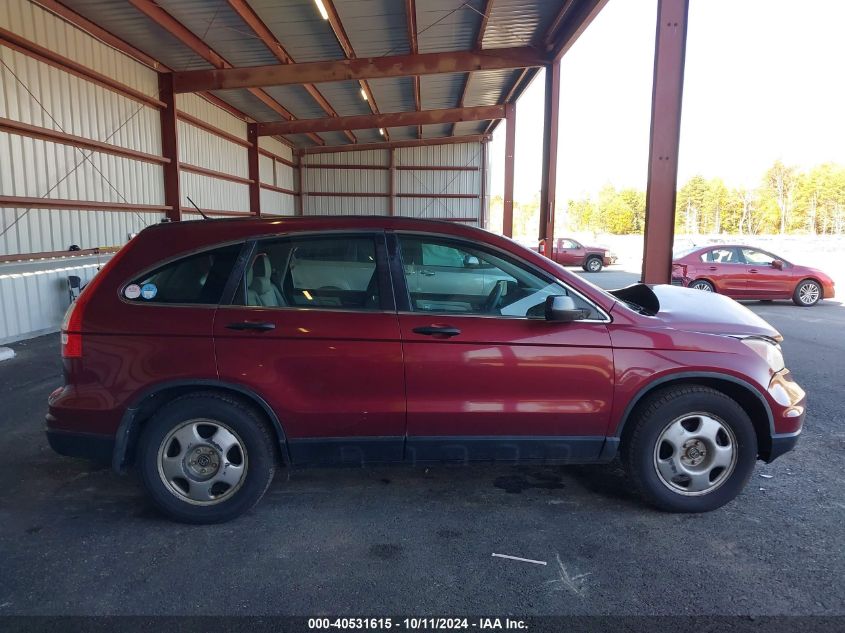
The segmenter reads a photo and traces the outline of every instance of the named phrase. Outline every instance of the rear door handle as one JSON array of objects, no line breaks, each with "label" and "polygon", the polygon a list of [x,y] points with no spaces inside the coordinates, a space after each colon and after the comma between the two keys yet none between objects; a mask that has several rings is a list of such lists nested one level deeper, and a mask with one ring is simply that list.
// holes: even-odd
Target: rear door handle
[{"label": "rear door handle", "polygon": [[716,271],[717,269],[717,267],[716,266],[713,266],[709,267],[709,270],[712,271]]},{"label": "rear door handle", "polygon": [[424,269],[420,271],[421,274],[425,276],[433,276],[436,274],[435,271]]},{"label": "rear door handle", "polygon": [[751,274],[757,274],[759,271],[756,269],[750,269],[748,272]]},{"label": "rear door handle", "polygon": [[243,331],[241,330],[248,330],[267,331],[275,329],[275,324],[268,322],[236,322],[225,325],[227,329]]},{"label": "rear door handle", "polygon": [[462,331],[457,328],[449,326],[421,326],[413,329],[413,332],[419,334],[432,336],[433,335],[440,335],[448,337],[459,335]]}]

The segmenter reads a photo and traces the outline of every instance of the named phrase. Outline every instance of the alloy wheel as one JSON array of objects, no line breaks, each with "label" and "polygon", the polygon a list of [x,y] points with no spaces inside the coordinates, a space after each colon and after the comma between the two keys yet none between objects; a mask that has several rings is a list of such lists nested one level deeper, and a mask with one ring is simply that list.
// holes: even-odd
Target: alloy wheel
[{"label": "alloy wheel", "polygon": [[691,285],[691,288],[699,290],[706,292],[713,292],[713,289],[709,283],[703,282],[696,282]]},{"label": "alloy wheel", "polygon": [[813,305],[819,300],[820,294],[820,287],[814,282],[804,282],[799,288],[798,293],[799,301],[805,305]]}]

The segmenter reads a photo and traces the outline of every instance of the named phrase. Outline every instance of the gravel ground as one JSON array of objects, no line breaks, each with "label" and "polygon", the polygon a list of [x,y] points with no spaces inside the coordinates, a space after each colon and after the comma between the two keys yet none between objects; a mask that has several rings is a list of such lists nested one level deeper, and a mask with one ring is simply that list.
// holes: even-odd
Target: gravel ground
[{"label": "gravel ground", "polygon": [[[643,506],[618,467],[507,467],[498,465],[420,469],[398,467],[363,470],[323,469],[280,472],[261,505],[242,519],[221,526],[189,527],[164,521],[149,505],[136,479],[51,453],[42,431],[46,396],[61,381],[56,334],[12,345],[17,357],[0,364],[0,453],[0,571],[0,614],[289,614],[293,615],[604,614],[661,614],[842,615],[845,610],[843,527],[845,500],[841,460],[845,443],[845,308],[830,300],[811,310],[785,303],[747,304],[784,333],[787,362],[810,395],[810,412],[799,448],[770,465],[759,463],[749,486],[735,502],[707,515],[669,515]],[[605,286],[625,284],[636,275],[607,271],[590,277]],[[547,562],[545,566],[491,556],[495,552]]]}]

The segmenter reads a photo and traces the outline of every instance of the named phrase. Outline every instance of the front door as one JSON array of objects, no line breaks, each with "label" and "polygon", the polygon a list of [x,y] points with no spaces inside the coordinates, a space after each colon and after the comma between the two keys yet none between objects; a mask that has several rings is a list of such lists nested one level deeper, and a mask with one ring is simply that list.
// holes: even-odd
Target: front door
[{"label": "front door", "polygon": [[586,252],[583,246],[573,240],[567,239],[562,239],[558,241],[558,249],[556,255],[553,259],[563,265],[573,266],[582,264],[585,256]]},{"label": "front door", "polygon": [[[743,248],[742,253],[747,266],[748,274],[746,295],[761,298],[786,298],[791,296],[795,283],[788,268],[775,268],[772,264],[777,258],[766,252],[748,248]],[[782,266],[789,266],[783,262]]]},{"label": "front door", "polygon": [[[406,458],[412,461],[447,460],[525,460],[586,461],[595,459],[600,453],[609,419],[613,388],[613,360],[605,315],[600,310],[545,273],[498,252],[463,241],[408,233],[398,235],[400,257],[422,257],[420,264],[426,266],[425,253],[434,253],[467,263],[461,288],[450,282],[438,288],[435,274],[423,290],[413,288],[407,265],[394,267],[400,307],[399,317],[404,350],[408,414]],[[589,309],[591,318],[572,323],[549,323],[540,316],[547,295],[570,294],[579,306]]]},{"label": "front door", "polygon": [[276,412],[285,432],[292,461],[299,463],[395,461],[401,460],[405,428],[405,389],[399,328],[386,264],[384,234],[358,233],[300,237],[294,236],[257,242],[232,304],[218,308],[214,327],[219,379],[254,390]]}]

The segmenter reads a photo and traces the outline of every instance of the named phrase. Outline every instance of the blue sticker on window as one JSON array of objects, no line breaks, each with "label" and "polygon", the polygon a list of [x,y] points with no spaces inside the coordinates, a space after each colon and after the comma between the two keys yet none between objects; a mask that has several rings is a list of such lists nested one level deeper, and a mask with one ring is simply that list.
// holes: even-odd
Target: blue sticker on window
[{"label": "blue sticker on window", "polygon": [[141,295],[143,299],[150,300],[154,298],[157,293],[157,289],[156,285],[151,283],[147,283],[142,286],[141,291]]}]

